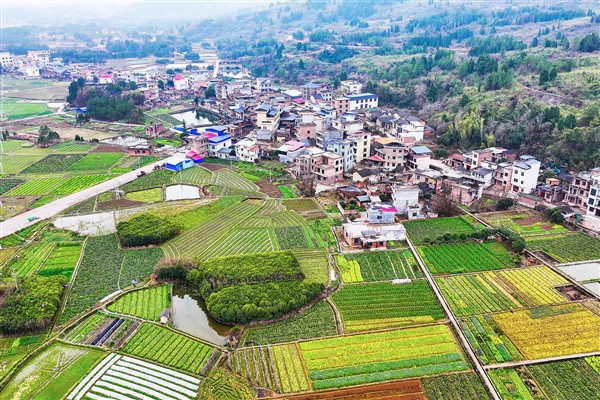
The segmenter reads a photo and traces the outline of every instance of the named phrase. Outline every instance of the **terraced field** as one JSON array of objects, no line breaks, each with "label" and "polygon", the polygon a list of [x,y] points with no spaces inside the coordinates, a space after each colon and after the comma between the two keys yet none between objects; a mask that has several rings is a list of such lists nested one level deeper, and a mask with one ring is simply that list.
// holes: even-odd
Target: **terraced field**
[{"label": "terraced field", "polygon": [[120,298],[112,304],[108,306],[108,310],[120,314],[130,315],[151,321],[158,321],[162,311],[168,308],[170,301],[170,285],[162,285],[146,289],[140,290],[128,293]]},{"label": "terraced field", "polygon": [[222,168],[212,173],[212,184],[226,188],[238,189],[253,192],[258,192],[259,188],[253,183],[247,179],[242,177],[237,173],[227,168]]}]

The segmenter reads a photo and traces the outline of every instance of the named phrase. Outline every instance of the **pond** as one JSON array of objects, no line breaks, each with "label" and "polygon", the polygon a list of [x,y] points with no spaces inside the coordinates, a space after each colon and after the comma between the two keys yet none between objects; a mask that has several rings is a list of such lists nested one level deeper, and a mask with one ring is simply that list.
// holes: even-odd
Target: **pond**
[{"label": "pond", "polygon": [[224,345],[231,326],[222,324],[215,320],[208,312],[203,298],[197,293],[193,287],[186,285],[181,284],[173,286],[172,310],[173,314],[172,317],[174,327],[189,334],[216,344]]},{"label": "pond", "polygon": [[165,196],[167,201],[176,200],[192,199],[196,199],[200,198],[200,191],[199,187],[188,185],[179,184],[177,185],[168,186],[165,191]]}]

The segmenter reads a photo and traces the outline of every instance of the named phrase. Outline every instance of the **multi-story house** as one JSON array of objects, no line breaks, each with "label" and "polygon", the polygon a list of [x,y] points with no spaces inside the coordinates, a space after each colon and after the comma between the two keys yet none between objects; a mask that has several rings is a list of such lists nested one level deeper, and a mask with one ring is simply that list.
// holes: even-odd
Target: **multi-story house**
[{"label": "multi-story house", "polygon": [[534,191],[537,185],[541,163],[532,156],[527,155],[519,156],[519,160],[513,163],[512,168],[513,169],[511,185],[511,191],[519,193],[530,194]]},{"label": "multi-story house", "polygon": [[358,94],[344,96],[349,99],[349,111],[363,111],[371,109],[376,109],[378,106],[378,96],[374,94],[370,93],[362,93]]},{"label": "multi-story house", "polygon": [[344,138],[343,132],[338,130],[332,127],[325,130],[317,130],[315,139],[317,147],[323,150],[327,150],[327,146],[330,142],[337,141],[345,139]]},{"label": "multi-story house", "polygon": [[318,183],[327,184],[333,184],[339,181],[343,180],[343,163],[342,156],[329,152],[325,152],[319,149],[312,148],[308,151],[296,159],[297,168],[296,172],[300,175],[312,175]]},{"label": "multi-story house", "polygon": [[371,148],[371,136],[370,132],[364,131],[355,131],[355,132],[347,134],[347,138],[354,141],[354,155],[355,163],[359,163],[370,156]]},{"label": "multi-story house", "polygon": [[259,147],[255,141],[251,139],[246,138],[238,142],[234,145],[236,157],[241,161],[250,162],[256,162],[259,157]]},{"label": "multi-story house", "polygon": [[350,111],[350,99],[347,97],[342,96],[337,98],[333,101],[333,105],[336,110],[336,115],[341,116]]},{"label": "multi-story house", "polygon": [[360,94],[362,91],[362,87],[363,87],[362,83],[352,80],[346,80],[340,82],[340,89],[344,91],[344,93],[349,94]]},{"label": "multi-story house", "polygon": [[355,163],[355,141],[348,139],[341,139],[339,140],[333,140],[326,142],[324,150],[340,155],[342,158],[342,165],[343,171],[347,171],[353,168]]},{"label": "multi-story house", "polygon": [[265,93],[272,92],[273,90],[272,82],[270,78],[256,78],[255,89],[260,93]]},{"label": "multi-story house", "polygon": [[268,131],[272,133],[276,131],[279,127],[280,120],[281,116],[281,109],[277,107],[273,107],[267,104],[263,104],[255,109],[256,117],[256,127],[260,130],[264,130]]},{"label": "multi-story house", "polygon": [[590,216],[596,217],[600,217],[600,168],[596,168],[591,170],[591,180],[589,193],[588,198],[586,204],[586,214]]},{"label": "multi-story house", "polygon": [[494,185],[503,192],[507,192],[510,191],[513,171],[512,164],[504,162],[497,165],[497,169],[495,170],[494,179]]},{"label": "multi-story house", "polygon": [[424,170],[428,168],[430,164],[432,152],[428,147],[424,146],[412,146],[408,152],[406,158],[406,164],[407,168],[414,170]]},{"label": "multi-story house", "polygon": [[592,179],[590,172],[586,171],[583,171],[572,176],[571,181],[568,186],[566,190],[564,201],[567,205],[585,208],[590,189],[590,186]]},{"label": "multi-story house", "polygon": [[227,134],[223,134],[212,137],[208,139],[209,151],[209,156],[219,158],[229,158],[230,152],[231,154],[230,148],[232,144],[232,140],[231,136]]},{"label": "multi-story house", "polygon": [[375,156],[369,158],[380,163],[381,167],[389,171],[395,170],[398,167],[403,167],[405,164],[405,158],[408,150],[407,146],[399,142],[398,140],[389,138],[383,138],[376,140],[373,144],[375,151]]},{"label": "multi-story house", "polygon": [[482,162],[487,160],[492,162],[493,156],[493,151],[490,149],[477,149],[479,150],[474,150],[468,153],[464,154],[463,163],[464,168],[467,170],[474,168],[480,167]]},{"label": "multi-story house", "polygon": [[400,129],[398,131],[398,136],[405,137],[414,137],[416,142],[422,141],[424,137],[424,133],[426,125],[418,118],[412,116],[408,116],[403,119],[403,123],[400,125]]}]

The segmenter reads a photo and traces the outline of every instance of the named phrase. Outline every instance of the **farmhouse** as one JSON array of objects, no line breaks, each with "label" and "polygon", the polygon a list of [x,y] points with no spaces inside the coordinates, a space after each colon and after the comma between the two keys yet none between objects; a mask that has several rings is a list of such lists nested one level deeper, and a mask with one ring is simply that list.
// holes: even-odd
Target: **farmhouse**
[{"label": "farmhouse", "polygon": [[386,248],[389,241],[402,241],[406,239],[406,230],[403,225],[399,223],[393,224],[372,224],[361,222],[344,223],[342,227],[344,237],[349,246],[367,249],[373,249]]}]

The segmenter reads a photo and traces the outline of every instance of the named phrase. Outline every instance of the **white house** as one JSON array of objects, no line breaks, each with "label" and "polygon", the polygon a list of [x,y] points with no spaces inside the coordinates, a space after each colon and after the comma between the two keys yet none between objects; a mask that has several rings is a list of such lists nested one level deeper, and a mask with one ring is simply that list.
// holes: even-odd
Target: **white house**
[{"label": "white house", "polygon": [[189,87],[189,82],[188,78],[180,75],[176,75],[173,79],[174,89],[179,91],[180,90],[187,90]]},{"label": "white house", "polygon": [[409,210],[419,206],[418,200],[419,196],[419,187],[415,185],[407,186],[397,185],[392,188],[392,196],[393,204],[399,214],[405,215],[409,215]]},{"label": "white house", "polygon": [[403,137],[414,137],[416,142],[422,141],[424,136],[425,124],[419,119],[415,117],[409,116],[404,118],[404,122],[401,126],[401,131],[400,129],[399,135]]},{"label": "white house", "polygon": [[362,93],[360,94],[348,95],[344,97],[349,98],[348,111],[361,111],[371,109],[376,109],[378,106],[378,97],[376,94],[368,93]]},{"label": "white house", "polygon": [[227,151],[232,144],[232,140],[230,135],[225,134],[223,135],[219,135],[208,139],[209,149],[209,156],[211,157],[224,158],[228,158],[229,151]]},{"label": "white house", "polygon": [[527,155],[519,156],[519,160],[514,162],[512,168],[513,169],[511,185],[511,191],[520,193],[529,194],[533,192],[537,185],[537,184],[541,163],[532,156]]},{"label": "white house", "polygon": [[304,143],[297,141],[293,140],[285,143],[277,149],[278,154],[280,162],[287,164],[293,163],[297,157],[303,153],[305,147]]},{"label": "white house", "polygon": [[596,168],[591,170],[591,181],[589,194],[588,194],[586,214],[590,216],[600,217],[600,168]]},{"label": "white house", "polygon": [[340,82],[340,87],[345,93],[350,94],[360,94],[363,86],[362,83],[352,80],[346,80]]},{"label": "white house", "polygon": [[106,84],[113,83],[113,78],[111,74],[103,74],[98,77],[99,81],[97,81],[101,84]]},{"label": "white house", "polygon": [[259,148],[255,141],[251,139],[243,139],[235,144],[235,151],[236,155],[240,161],[255,162],[259,157]]},{"label": "white house", "polygon": [[3,68],[10,67],[14,66],[14,59],[13,55],[9,52],[0,52],[0,64]]}]

